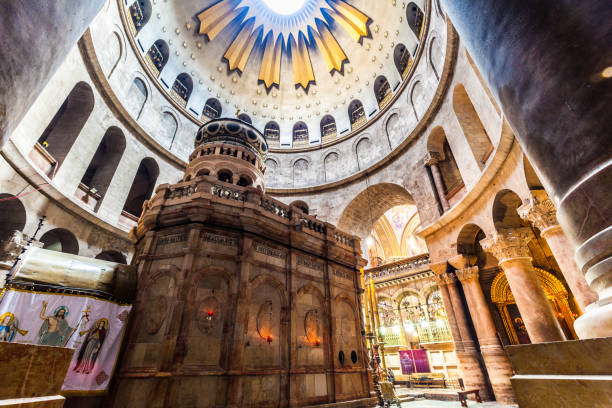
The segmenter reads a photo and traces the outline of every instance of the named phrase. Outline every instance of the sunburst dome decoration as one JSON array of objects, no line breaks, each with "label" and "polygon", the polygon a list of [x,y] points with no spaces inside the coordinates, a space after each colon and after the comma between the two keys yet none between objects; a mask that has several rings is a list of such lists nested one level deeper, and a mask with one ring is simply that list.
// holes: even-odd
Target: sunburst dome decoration
[{"label": "sunburst dome decoration", "polygon": [[370,37],[370,18],[359,10],[342,0],[303,0],[300,9],[290,14],[280,14],[291,8],[280,9],[277,13],[270,6],[271,0],[222,0],[205,9],[197,16],[200,22],[200,34],[205,35],[212,42],[224,28],[236,24],[238,28],[232,42],[225,52],[223,58],[230,72],[235,71],[242,73],[253,50],[261,47],[262,51],[258,82],[263,83],[268,91],[273,87],[280,87],[281,57],[285,52],[293,67],[293,80],[296,88],[301,87],[307,92],[309,85],[315,81],[309,50],[316,48],[321,54],[331,75],[335,72],[342,74],[344,63],[348,62],[348,58],[332,33],[332,27],[342,27],[356,42],[361,43],[364,37]]}]

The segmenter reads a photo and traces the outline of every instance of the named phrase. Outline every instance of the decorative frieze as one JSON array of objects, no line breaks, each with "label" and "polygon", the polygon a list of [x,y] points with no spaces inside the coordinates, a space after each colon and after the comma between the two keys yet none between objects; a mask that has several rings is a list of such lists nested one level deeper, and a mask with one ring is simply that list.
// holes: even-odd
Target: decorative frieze
[{"label": "decorative frieze", "polygon": [[323,272],[324,268],[324,265],[309,258],[302,256],[298,256],[297,259],[297,265],[299,266],[303,266],[309,269],[314,270],[318,272]]},{"label": "decorative frieze", "polygon": [[530,222],[542,232],[552,227],[557,227],[559,226],[556,215],[556,209],[552,201],[544,190],[535,190],[537,191],[532,191],[530,197],[524,199],[522,205],[516,210],[521,218]]},{"label": "decorative frieze", "polygon": [[282,250],[270,247],[261,243],[256,242],[253,247],[255,252],[268,256],[284,260],[286,257],[286,252]]},{"label": "decorative frieze", "polygon": [[206,242],[224,246],[235,247],[238,245],[238,240],[232,237],[215,234],[208,232],[204,232],[202,236],[203,241]]},{"label": "decorative frieze", "polygon": [[482,248],[497,258],[500,264],[507,261],[518,258],[531,258],[531,254],[529,249],[527,243],[534,238],[533,234],[530,229],[523,227],[518,228],[513,228],[503,229],[480,241]]}]

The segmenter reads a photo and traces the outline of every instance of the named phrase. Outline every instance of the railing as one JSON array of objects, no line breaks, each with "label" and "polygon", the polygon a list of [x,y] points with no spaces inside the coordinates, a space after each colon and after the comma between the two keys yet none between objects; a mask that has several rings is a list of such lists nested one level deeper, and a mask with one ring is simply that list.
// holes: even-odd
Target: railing
[{"label": "railing", "polygon": [[[385,344],[385,347],[390,347],[404,345],[406,344],[402,344],[400,334],[395,333],[391,332],[392,333],[385,333],[382,337]],[[389,328],[387,328],[388,332]]]},{"label": "railing", "polygon": [[316,219],[309,217],[303,216],[300,220],[301,225],[306,228],[314,232],[320,233],[322,234],[326,234],[327,230],[326,225],[322,222],[316,220]]},{"label": "railing", "polygon": [[283,218],[288,219],[290,218],[289,210],[283,206],[284,205],[262,197],[260,205],[263,209],[276,215]]},{"label": "railing", "polygon": [[174,199],[179,198],[188,197],[198,191],[197,184],[190,184],[188,185],[175,187],[171,188],[167,194],[166,198],[170,199]]},{"label": "railing", "polygon": [[373,278],[376,278],[388,276],[403,272],[406,272],[410,270],[415,269],[426,267],[429,263],[429,254],[423,254],[411,258],[407,258],[403,260],[369,269],[366,272],[372,275]]},{"label": "railing", "polygon": [[236,189],[218,185],[212,185],[210,190],[212,195],[221,198],[230,199],[245,202],[245,193]]},{"label": "railing", "polygon": [[434,321],[428,321],[426,327],[421,323],[420,327],[416,328],[419,336],[419,340],[421,344],[436,343],[451,342],[453,339],[450,330],[448,322],[446,319],[441,319]]}]

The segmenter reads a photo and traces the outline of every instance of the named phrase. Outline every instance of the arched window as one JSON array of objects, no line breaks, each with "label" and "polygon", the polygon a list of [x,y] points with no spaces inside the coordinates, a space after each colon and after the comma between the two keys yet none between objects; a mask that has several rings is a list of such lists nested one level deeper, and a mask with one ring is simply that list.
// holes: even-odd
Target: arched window
[{"label": "arched window", "polygon": [[459,84],[455,86],[453,94],[453,109],[478,165],[482,171],[494,148],[484,127],[463,85]]},{"label": "arched window", "polygon": [[336,137],[337,133],[337,129],[335,119],[330,115],[325,115],[322,119],[320,123],[320,128],[323,139],[327,139]]},{"label": "arched window", "polygon": [[300,145],[307,145],[309,140],[308,131],[308,126],[303,122],[301,121],[296,123],[293,127],[293,146]]},{"label": "arched window", "polygon": [[27,218],[25,207],[18,198],[10,194],[3,193],[5,194],[0,194],[0,251],[3,247],[2,242],[7,240],[12,236],[15,231],[20,231],[22,232],[25,227]]},{"label": "arched window", "polygon": [[157,77],[158,77],[165,66],[169,58],[169,48],[167,43],[163,40],[159,39],[152,44],[147,53],[145,59],[148,65]]},{"label": "arched window", "polygon": [[159,167],[153,158],[145,158],[140,163],[124,206],[123,211],[133,216],[138,217],[141,215],[144,202],[150,198],[153,192],[156,181],[159,174]]},{"label": "arched window", "polygon": [[240,113],[237,118],[242,121],[249,124],[252,124],[252,120],[251,120],[250,116],[244,113]]},{"label": "arched window", "polygon": [[381,75],[376,78],[374,85],[374,91],[376,99],[381,109],[389,102],[392,92],[388,81],[386,77]]},{"label": "arched window", "polygon": [[159,135],[160,141],[162,141],[164,145],[168,147],[169,150],[172,149],[173,143],[175,139],[178,127],[178,123],[176,117],[171,113],[166,111],[162,113],[160,120]]},{"label": "arched window", "polygon": [[[104,196],[110,184],[126,146],[126,141],[123,133],[118,127],[110,127],[106,132],[99,145],[86,171],[81,180],[81,189],[85,191],[87,195],[85,197],[97,199],[99,204],[101,202],[100,198]],[[97,206],[93,207],[97,210]]]},{"label": "arched window", "polygon": [[222,113],[222,108],[220,102],[215,98],[209,98],[206,102],[202,113],[203,117],[202,118],[203,121],[219,118]]},{"label": "arched window", "polygon": [[303,201],[299,200],[297,200],[293,202],[289,205],[299,208],[303,213],[308,215],[309,213],[309,207],[307,203]]},{"label": "arched window", "polygon": [[465,193],[464,182],[456,162],[455,158],[448,142],[444,131],[442,127],[435,127],[430,135],[427,144],[429,152],[435,152],[436,160],[435,164],[439,170],[443,186],[442,189],[446,198],[451,205],[459,200]]},{"label": "arched window", "polygon": [[61,228],[58,228],[47,231],[39,240],[43,244],[43,248],[46,249],[76,255],[78,255],[79,248],[78,241],[73,233],[72,233],[66,229]]},{"label": "arched window", "polygon": [[142,79],[135,77],[128,91],[125,106],[126,108],[135,119],[138,120],[142,112],[145,103],[147,99],[148,93],[146,86]]},{"label": "arched window", "polygon": [[340,157],[338,153],[334,152],[331,152],[325,157],[324,161],[325,181],[327,182],[332,181],[338,179],[342,171],[341,164],[339,161]]},{"label": "arched window", "polygon": [[406,8],[406,16],[408,24],[415,35],[416,35],[417,39],[421,39],[421,32],[423,24],[424,16],[423,12],[414,2],[410,2]]},{"label": "arched window", "polygon": [[152,12],[152,8],[149,0],[137,0],[129,7],[130,19],[127,20],[131,22],[131,27],[133,35],[137,35],[137,34],[146,24],[149,20],[151,16]]},{"label": "arched window", "polygon": [[408,68],[411,62],[411,56],[407,48],[404,44],[400,43],[395,46],[394,51],[394,61],[396,68],[400,74],[403,80],[408,72]]},{"label": "arched window", "polygon": [[52,157],[56,164],[53,169],[54,173],[62,164],[92,111],[94,106],[94,96],[91,88],[86,82],[79,82],[72,90],[55,115],[39,139],[38,142]]},{"label": "arched window", "polygon": [[269,121],[265,126],[264,131],[264,135],[266,139],[268,142],[273,141],[279,141],[280,137],[280,130],[279,126],[276,122],[272,121]]},{"label": "arched window", "polygon": [[126,258],[121,252],[113,250],[108,250],[102,252],[95,257],[95,259],[104,260],[112,262],[114,262],[122,264],[126,264],[127,262]]},{"label": "arched window", "polygon": [[193,81],[189,74],[185,73],[180,73],[177,77],[174,82],[172,87],[171,94],[174,100],[176,100],[181,106],[185,107],[193,89]]},{"label": "arched window", "polygon": [[349,117],[351,125],[351,129],[354,130],[358,128],[363,125],[366,121],[365,113],[363,105],[359,100],[354,100],[349,104],[348,111]]},{"label": "arched window", "polygon": [[307,160],[303,159],[298,159],[293,166],[293,182],[294,186],[297,185],[303,185],[308,178],[308,174],[309,164]]},{"label": "arched window", "polygon": [[250,177],[249,176],[242,175],[239,179],[237,185],[240,186],[244,187],[251,186],[253,183]]},{"label": "arched window", "polygon": [[218,180],[222,182],[228,183],[232,183],[233,181],[233,174],[231,171],[227,170],[220,170],[217,174]]}]

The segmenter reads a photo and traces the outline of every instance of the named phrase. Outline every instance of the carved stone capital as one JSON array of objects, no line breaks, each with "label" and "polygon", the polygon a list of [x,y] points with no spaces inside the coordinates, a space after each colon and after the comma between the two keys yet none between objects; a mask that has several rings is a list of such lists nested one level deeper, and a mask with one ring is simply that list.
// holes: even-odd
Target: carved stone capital
[{"label": "carved stone capital", "polygon": [[457,277],[452,273],[444,273],[446,274],[439,275],[439,279],[446,285],[453,284],[457,282]]},{"label": "carved stone capital", "polygon": [[522,227],[516,228],[502,229],[496,233],[480,241],[482,248],[497,258],[500,264],[511,259],[522,258],[532,258],[527,243],[534,238],[533,234],[530,229]]},{"label": "carved stone capital", "polygon": [[556,209],[550,198],[548,196],[545,191],[541,190],[531,191],[531,196],[523,200],[523,204],[516,210],[522,219],[529,221],[537,228],[542,231],[559,225],[556,216]]},{"label": "carved stone capital", "polygon": [[478,281],[479,277],[479,270],[478,266],[469,266],[462,269],[456,270],[456,275],[459,280],[459,281],[464,282],[474,281]]},{"label": "carved stone capital", "polygon": [[448,266],[446,260],[442,262],[434,263],[430,263],[429,266],[432,271],[438,276],[443,274],[446,273]]},{"label": "carved stone capital", "polygon": [[468,255],[460,254],[453,257],[448,260],[448,263],[456,269],[459,270],[472,265],[476,262],[477,258],[475,255]]},{"label": "carved stone capital", "polygon": [[439,152],[429,151],[425,154],[423,161],[425,166],[429,166],[436,165],[439,161],[444,160],[442,156]]}]

